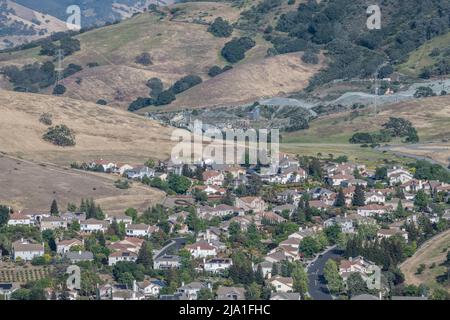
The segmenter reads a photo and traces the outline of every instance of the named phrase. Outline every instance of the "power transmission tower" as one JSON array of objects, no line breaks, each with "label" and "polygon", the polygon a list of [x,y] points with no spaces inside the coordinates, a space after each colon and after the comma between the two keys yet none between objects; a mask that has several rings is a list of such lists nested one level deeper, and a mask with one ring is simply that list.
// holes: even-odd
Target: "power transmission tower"
[{"label": "power transmission tower", "polygon": [[378,102],[379,88],[379,84],[378,75],[377,73],[375,80],[375,97],[374,102],[375,116],[378,112]]},{"label": "power transmission tower", "polygon": [[55,68],[56,76],[56,84],[59,85],[63,78],[63,70],[64,72],[63,63],[64,53],[62,49],[58,49],[57,54],[57,67]]}]

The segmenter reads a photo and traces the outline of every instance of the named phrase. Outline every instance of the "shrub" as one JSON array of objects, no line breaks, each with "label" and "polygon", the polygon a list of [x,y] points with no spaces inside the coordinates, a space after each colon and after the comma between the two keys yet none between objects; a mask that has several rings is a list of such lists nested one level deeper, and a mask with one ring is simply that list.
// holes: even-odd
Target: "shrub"
[{"label": "shrub", "polygon": [[139,64],[141,64],[147,66],[153,64],[151,58],[150,54],[147,52],[143,52],[145,53],[142,53],[135,58],[135,62]]},{"label": "shrub", "polygon": [[60,47],[63,51],[65,56],[68,56],[81,49],[80,40],[68,37],[67,37],[60,39]]},{"label": "shrub", "polygon": [[319,59],[316,53],[313,52],[308,50],[308,51],[305,52],[302,57],[302,61],[308,64],[317,64],[319,63]]},{"label": "shrub", "polygon": [[53,95],[63,95],[66,91],[66,87],[63,85],[59,84],[55,86],[53,90]]},{"label": "shrub", "polygon": [[150,93],[150,97],[151,96],[155,98],[163,91],[163,82],[158,78],[155,77],[148,80],[146,85],[151,89]]},{"label": "shrub", "polygon": [[120,180],[116,180],[114,184],[116,188],[121,189],[128,189],[130,188],[130,184],[128,180],[124,180],[118,179]]},{"label": "shrub", "polygon": [[103,99],[98,99],[96,103],[100,105],[107,105],[107,101]]},{"label": "shrub", "polygon": [[167,90],[162,92],[158,96],[155,103],[156,106],[166,105],[169,104],[175,100],[176,100],[176,98],[174,94],[171,90]]},{"label": "shrub", "polygon": [[248,37],[244,37],[240,38],[235,38],[229,42],[225,44],[225,45],[221,52],[222,56],[230,63],[235,63],[245,58],[245,53],[249,50],[254,47],[256,43],[252,39]]},{"label": "shrub", "polygon": [[74,146],[75,144],[75,137],[71,129],[69,129],[66,125],[62,124],[63,125],[58,125],[54,127],[50,127],[47,131],[43,136],[43,139],[52,143],[55,145],[60,146]]},{"label": "shrub", "polygon": [[219,17],[214,20],[214,21],[210,26],[207,31],[213,34],[214,36],[219,37],[230,37],[233,31],[233,27],[227,21],[220,17]]},{"label": "shrub", "polygon": [[221,68],[218,66],[214,66],[209,69],[208,74],[210,77],[214,77],[222,73],[222,68]]},{"label": "shrub", "polygon": [[382,142],[388,142],[391,140],[391,136],[385,131],[381,131],[383,132],[370,133],[364,132],[360,132],[356,133],[350,138],[349,142],[353,144],[374,144]]},{"label": "shrub", "polygon": [[178,94],[187,90],[194,86],[199,84],[202,83],[202,78],[196,75],[189,75],[185,77],[184,77],[179,80],[172,86],[171,90],[174,94]]},{"label": "shrub", "polygon": [[41,114],[41,115],[39,119],[40,122],[48,126],[52,125],[52,114],[48,113],[45,113]]},{"label": "shrub", "polygon": [[71,63],[64,69],[63,74],[64,78],[68,77],[74,74],[83,70],[82,66],[75,64]]},{"label": "shrub", "polygon": [[139,97],[131,103],[128,108],[128,111],[132,111],[131,112],[144,108],[153,104],[154,103],[154,99],[150,98],[147,98]]},{"label": "shrub", "polygon": [[414,96],[415,98],[419,98],[426,97],[434,96],[435,94],[431,88],[429,87],[422,87],[424,86],[417,88],[415,93]]}]

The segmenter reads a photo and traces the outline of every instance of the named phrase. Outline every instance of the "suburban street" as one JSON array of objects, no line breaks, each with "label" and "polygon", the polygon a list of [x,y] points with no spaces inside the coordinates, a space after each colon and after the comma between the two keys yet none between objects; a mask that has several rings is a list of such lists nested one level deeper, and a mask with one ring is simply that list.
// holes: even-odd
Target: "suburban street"
[{"label": "suburban street", "polygon": [[324,282],[323,271],[325,264],[328,259],[339,258],[343,255],[339,250],[334,247],[331,247],[320,256],[311,262],[307,270],[309,283],[309,293],[311,297],[315,300],[332,300],[333,298],[329,293],[326,285]]}]

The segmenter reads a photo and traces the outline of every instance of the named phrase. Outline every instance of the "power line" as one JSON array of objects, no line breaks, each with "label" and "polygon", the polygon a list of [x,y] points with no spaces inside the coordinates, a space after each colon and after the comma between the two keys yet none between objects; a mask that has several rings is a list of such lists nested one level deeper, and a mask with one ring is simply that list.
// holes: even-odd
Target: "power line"
[{"label": "power line", "polygon": [[59,85],[63,78],[63,73],[64,69],[63,64],[64,53],[62,49],[58,49],[57,54],[57,67],[55,68],[56,74],[56,84]]}]

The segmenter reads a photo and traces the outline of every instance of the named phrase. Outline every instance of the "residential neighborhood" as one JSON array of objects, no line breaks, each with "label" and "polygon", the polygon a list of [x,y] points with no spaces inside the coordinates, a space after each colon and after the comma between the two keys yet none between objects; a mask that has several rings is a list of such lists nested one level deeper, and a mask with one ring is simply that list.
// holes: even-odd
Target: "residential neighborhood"
[{"label": "residential neighborhood", "polygon": [[[10,207],[2,207],[2,229],[11,244],[2,243],[1,285],[9,290],[4,298],[13,299],[19,294],[25,294],[32,278],[36,287],[51,273],[74,264],[89,274],[89,281],[80,288],[67,286],[64,282],[41,291],[39,299],[58,299],[163,300],[200,300],[207,299],[230,300],[256,299],[271,300],[301,300],[316,299],[324,295],[332,299],[361,299],[365,294],[385,300],[401,296],[411,296],[412,285],[405,286],[401,281],[385,280],[400,277],[399,265],[416,251],[420,244],[449,228],[450,184],[432,177],[417,176],[417,167],[384,166],[371,169],[362,164],[283,154],[279,166],[265,171],[264,167],[224,166],[203,163],[193,166],[186,165],[173,167],[169,161],[136,166],[110,161],[92,161],[84,170],[95,167],[105,175],[115,175],[128,183],[148,185],[166,192],[166,200],[142,212],[130,207],[122,213],[107,213],[91,199],[80,199],[80,206],[71,204],[65,211],[55,198],[48,210],[36,209],[16,210]],[[5,272],[7,266],[15,266],[21,270],[28,266],[38,270],[31,279]],[[322,281],[328,289],[318,295],[313,270],[320,262],[325,266],[318,271],[324,274]],[[418,288],[417,298],[427,297]],[[246,183],[235,183],[244,176]],[[296,176],[285,176],[294,171]]]}]

